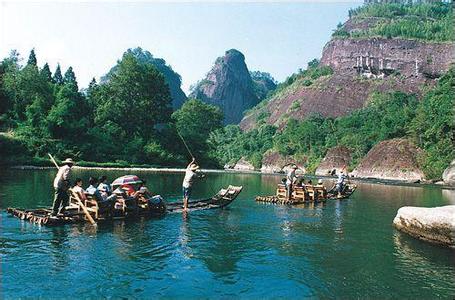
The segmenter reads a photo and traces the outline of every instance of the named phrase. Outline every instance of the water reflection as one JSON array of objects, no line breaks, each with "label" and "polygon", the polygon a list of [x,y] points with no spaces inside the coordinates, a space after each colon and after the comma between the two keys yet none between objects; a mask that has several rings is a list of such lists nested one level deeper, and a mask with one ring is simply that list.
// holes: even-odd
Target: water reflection
[{"label": "water reflection", "polygon": [[[438,283],[443,281],[454,274],[452,268],[455,264],[455,251],[435,245],[425,244],[423,248],[427,248],[430,252],[422,250],[421,242],[400,232],[395,231],[393,238],[395,247],[396,267],[397,271],[404,277],[416,282],[421,282],[422,278],[426,278],[422,284],[423,286],[428,288],[426,295],[421,293],[420,297],[440,296],[443,291]],[[440,257],[441,251],[446,252],[447,256]],[[441,259],[446,262],[445,266],[441,266],[440,261]],[[455,288],[452,286],[452,293],[455,293]],[[432,249],[438,251],[431,253]]]},{"label": "water reflection", "polygon": [[[329,201],[324,204],[309,204],[293,207],[255,203],[254,196],[261,194],[273,194],[281,176],[265,175],[209,173],[205,180],[195,186],[195,198],[210,196],[217,189],[228,184],[243,185],[244,189],[237,200],[225,210],[191,212],[187,215],[169,214],[164,217],[111,222],[93,227],[87,224],[51,228],[41,227],[1,215],[0,255],[2,259],[3,291],[5,298],[29,297],[37,294],[45,298],[58,296],[70,298],[74,293],[85,297],[146,298],[152,295],[166,298],[233,298],[268,298],[273,297],[294,298],[311,297],[332,298],[337,297],[354,298],[365,297],[378,298],[419,297],[426,298],[437,297],[448,298],[455,294],[453,251],[424,243],[395,231],[391,223],[398,208],[405,205],[428,206],[445,205],[452,202],[453,191],[429,186],[391,186],[362,181],[353,197],[345,201]],[[24,172],[8,170],[0,175],[1,206],[33,207],[50,204],[52,197],[52,179],[54,171]],[[138,174],[147,180],[149,188],[167,199],[181,201],[180,191],[182,174],[160,174],[143,172]],[[77,170],[77,177],[100,176],[101,172]],[[112,179],[126,172],[104,172]]]},{"label": "water reflection", "polygon": [[443,189],[442,192],[442,197],[447,200],[448,203],[454,205],[455,205],[455,190]]},{"label": "water reflection", "polygon": [[49,244],[51,246],[52,264],[51,262],[52,270],[56,273],[62,271],[69,265],[69,261],[68,252],[70,249],[68,241],[68,233],[67,228],[63,226],[53,227],[50,230],[51,234],[51,238]]}]

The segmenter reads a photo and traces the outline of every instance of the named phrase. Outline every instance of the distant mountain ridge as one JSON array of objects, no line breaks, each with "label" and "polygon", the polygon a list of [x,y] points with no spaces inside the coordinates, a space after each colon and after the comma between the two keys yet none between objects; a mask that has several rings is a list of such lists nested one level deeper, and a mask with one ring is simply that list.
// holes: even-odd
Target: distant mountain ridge
[{"label": "distant mountain ridge", "polygon": [[268,92],[276,87],[275,81],[268,73],[254,72],[254,81],[246,65],[244,55],[236,49],[232,49],[225,52],[224,56],[217,58],[214,65],[207,75],[206,78],[198,82],[191,92],[190,97],[199,99],[207,103],[218,106],[222,109],[225,119],[224,124],[235,124],[239,123],[243,116],[244,111],[254,106],[269,93]]}]

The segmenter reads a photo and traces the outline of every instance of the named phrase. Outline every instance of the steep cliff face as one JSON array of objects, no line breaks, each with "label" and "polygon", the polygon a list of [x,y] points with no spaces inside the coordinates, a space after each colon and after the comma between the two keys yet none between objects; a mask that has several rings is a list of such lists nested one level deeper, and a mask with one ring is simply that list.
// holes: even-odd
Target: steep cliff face
[{"label": "steep cliff face", "polygon": [[374,178],[392,180],[417,181],[423,180],[425,178],[423,172],[419,167],[417,157],[423,151],[417,147],[406,139],[393,139],[381,142],[376,145],[369,151],[367,155],[353,171],[351,174],[356,177],[369,178]]},{"label": "steep cliff face", "polygon": [[235,124],[239,123],[243,116],[243,112],[257,104],[259,100],[255,93],[254,84],[247,67],[245,63],[245,58],[243,54],[237,50],[232,49],[227,51],[223,57],[219,57],[205,79],[199,82],[193,90],[191,96],[210,104],[215,105],[221,108],[225,117],[225,124]]},{"label": "steep cliff face", "polygon": [[338,117],[349,113],[364,106],[370,94],[374,92],[400,91],[419,95],[426,86],[432,86],[440,75],[446,71],[455,60],[455,48],[452,43],[439,43],[400,39],[373,38],[367,39],[332,39],[324,48],[320,65],[329,67],[333,70],[333,74],[321,77],[311,82],[305,77],[298,78],[291,84],[252,110],[242,121],[240,125],[245,131],[254,127],[259,119],[266,117],[266,123],[282,126],[289,118],[302,119],[311,114],[316,113],[326,117]]}]

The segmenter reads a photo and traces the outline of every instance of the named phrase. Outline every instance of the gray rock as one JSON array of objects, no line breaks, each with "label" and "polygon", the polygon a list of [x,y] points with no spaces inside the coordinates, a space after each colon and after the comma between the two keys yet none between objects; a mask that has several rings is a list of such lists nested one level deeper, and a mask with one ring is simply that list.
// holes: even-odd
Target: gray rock
[{"label": "gray rock", "polygon": [[455,160],[453,160],[449,166],[444,172],[443,175],[443,179],[444,183],[448,185],[455,186]]},{"label": "gray rock", "polygon": [[207,103],[220,107],[224,113],[225,119],[225,124],[235,124],[239,123],[243,116],[244,111],[256,105],[259,101],[254,89],[254,84],[250,74],[245,63],[245,58],[243,54],[235,49],[227,50],[224,57],[220,57],[216,60],[215,64],[205,79],[197,83],[192,92],[191,97],[199,99]]},{"label": "gray rock", "polygon": [[414,207],[407,206],[399,209],[396,216],[393,221],[394,226],[399,230],[404,232],[416,238],[429,242],[444,245],[455,249],[455,205],[444,206],[432,208]]}]

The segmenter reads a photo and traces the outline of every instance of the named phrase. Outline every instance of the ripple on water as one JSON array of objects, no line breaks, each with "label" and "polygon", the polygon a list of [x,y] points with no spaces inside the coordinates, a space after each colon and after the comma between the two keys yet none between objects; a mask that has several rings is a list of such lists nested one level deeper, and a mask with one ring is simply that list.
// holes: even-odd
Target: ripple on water
[{"label": "ripple on water", "polygon": [[[394,230],[391,223],[397,209],[404,205],[434,206],[448,203],[439,188],[390,186],[361,183],[354,197],[346,201],[329,201],[324,205],[293,207],[257,204],[253,199],[254,195],[272,191],[280,178],[271,176],[224,174],[210,174],[207,181],[195,188],[195,196],[204,197],[212,193],[207,186],[211,185],[214,189],[230,183],[243,183],[245,188],[240,197],[226,210],[202,211],[192,212],[186,217],[176,214],[130,222],[114,222],[93,227],[88,225],[73,225],[56,228],[41,227],[1,215],[0,256],[2,260],[2,290],[6,298],[30,297],[39,295],[45,298],[55,296],[57,291],[62,298],[78,295],[89,298],[108,297],[148,298],[152,296],[166,298],[278,298],[301,298],[305,297],[340,298],[449,298],[455,294],[454,252],[416,240]],[[49,204],[53,191],[49,188],[53,174],[41,173],[7,173],[7,186],[16,186],[5,191],[5,173],[0,174],[0,193],[10,196],[3,204],[30,207]],[[181,179],[178,174],[155,174],[143,173],[142,176],[166,197],[180,190]],[[79,171],[78,175],[85,179],[94,173]],[[120,174],[114,172],[107,175],[114,177]],[[28,193],[34,197],[22,197]]]}]

